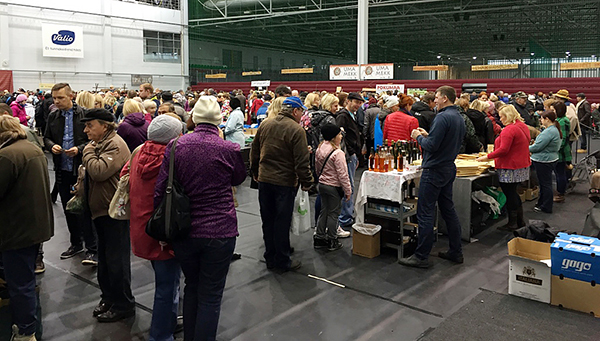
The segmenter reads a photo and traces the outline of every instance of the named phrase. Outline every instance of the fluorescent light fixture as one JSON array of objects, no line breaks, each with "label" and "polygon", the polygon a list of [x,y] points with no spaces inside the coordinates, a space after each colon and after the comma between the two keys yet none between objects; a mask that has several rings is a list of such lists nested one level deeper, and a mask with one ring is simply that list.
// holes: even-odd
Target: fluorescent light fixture
[{"label": "fluorescent light fixture", "polygon": [[250,14],[252,12],[248,11],[245,11],[242,13],[246,14]]},{"label": "fluorescent light fixture", "polygon": [[441,59],[441,55],[439,55],[438,54],[437,59]]},{"label": "fluorescent light fixture", "polygon": [[300,6],[297,8],[302,9],[306,9],[306,6]]},{"label": "fluorescent light fixture", "polygon": [[474,60],[478,58],[475,56],[472,57]]}]

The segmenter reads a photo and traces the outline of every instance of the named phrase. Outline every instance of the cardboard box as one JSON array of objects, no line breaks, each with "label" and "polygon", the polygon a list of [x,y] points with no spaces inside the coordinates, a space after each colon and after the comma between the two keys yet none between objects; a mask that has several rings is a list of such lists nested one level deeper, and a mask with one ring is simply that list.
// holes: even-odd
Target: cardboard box
[{"label": "cardboard box", "polygon": [[355,230],[353,232],[353,238],[352,253],[356,255],[362,256],[368,258],[374,258],[380,255],[380,240],[381,230],[372,236],[363,234]]},{"label": "cardboard box", "polygon": [[517,191],[519,196],[521,200],[521,202],[525,202],[526,200],[526,190],[524,189],[518,189]]},{"label": "cardboard box", "polygon": [[521,238],[514,238],[508,242],[509,266],[509,294],[546,303],[550,303],[551,295],[551,276],[550,265],[541,260],[549,260],[551,256],[549,243],[543,243]]},{"label": "cardboard box", "polygon": [[536,187],[532,189],[530,188],[526,189],[525,194],[525,198],[527,201],[531,201],[537,199],[539,195],[539,187],[536,186]]},{"label": "cardboard box", "polygon": [[247,128],[243,130],[246,135],[256,135],[256,133],[258,129],[259,128]]},{"label": "cardboard box", "polygon": [[600,285],[593,285],[590,283],[567,278],[562,279],[558,276],[552,275],[551,281],[552,287],[551,304],[554,305],[591,314],[596,317],[600,317]]},{"label": "cardboard box", "polygon": [[564,277],[595,284],[600,282],[600,255],[600,242],[596,238],[574,235],[561,234],[552,244],[551,248],[552,270],[552,275]]}]

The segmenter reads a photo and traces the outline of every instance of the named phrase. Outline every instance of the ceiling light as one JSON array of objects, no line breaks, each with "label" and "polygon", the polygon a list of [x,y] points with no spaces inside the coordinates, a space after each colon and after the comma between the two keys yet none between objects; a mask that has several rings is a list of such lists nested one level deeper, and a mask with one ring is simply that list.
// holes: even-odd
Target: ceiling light
[{"label": "ceiling light", "polygon": [[252,12],[248,11],[245,11],[242,13],[246,14],[250,14]]},{"label": "ceiling light", "polygon": [[393,12],[389,12],[389,15],[394,15],[398,13],[395,11],[391,11]]},{"label": "ceiling light", "polygon": [[567,55],[570,55],[570,52],[568,51],[564,53]]},{"label": "ceiling light", "polygon": [[306,9],[306,6],[300,6],[297,8],[302,9]]},{"label": "ceiling light", "polygon": [[333,20],[340,18],[337,16],[332,16],[331,19],[335,19]]},{"label": "ceiling light", "polygon": [[478,58],[475,56],[472,57],[474,60]]},{"label": "ceiling light", "polygon": [[439,55],[438,54],[437,59],[441,59],[441,55]]},{"label": "ceiling light", "polygon": [[533,56],[536,54],[533,52],[531,52],[530,55]]}]

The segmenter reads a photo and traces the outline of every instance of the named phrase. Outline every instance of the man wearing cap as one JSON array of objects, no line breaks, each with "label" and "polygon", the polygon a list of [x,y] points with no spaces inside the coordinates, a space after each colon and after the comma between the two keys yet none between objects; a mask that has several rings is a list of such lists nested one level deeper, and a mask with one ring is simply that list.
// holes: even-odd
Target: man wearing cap
[{"label": "man wearing cap", "polygon": [[253,177],[258,181],[260,210],[265,248],[264,256],[268,270],[277,268],[283,271],[298,269],[302,264],[296,260],[292,261],[290,257],[290,245],[289,234],[294,206],[294,202],[299,183],[303,191],[308,191],[313,183],[313,179],[309,164],[309,156],[308,145],[305,132],[299,123],[306,109],[299,97],[288,97],[283,102],[283,107],[280,113],[274,118],[264,121],[259,127],[251,147],[250,158]]},{"label": "man wearing cap", "polygon": [[168,103],[172,104],[174,108],[174,112],[180,117],[183,122],[186,122],[189,117],[183,106],[173,101],[173,94],[169,91],[163,91],[161,96],[162,104],[166,104]]},{"label": "man wearing cap", "polygon": [[519,113],[524,120],[527,125],[534,127],[536,127],[536,123],[528,107],[528,97],[526,93],[522,91],[520,91],[515,94],[515,100],[514,104],[515,108]]},{"label": "man wearing cap", "polygon": [[114,322],[135,315],[135,303],[131,288],[130,245],[130,236],[127,221],[114,219],[109,216],[108,211],[110,203],[116,191],[121,170],[130,158],[131,154],[126,143],[116,132],[116,126],[113,115],[104,108],[89,110],[81,121],[86,125],[84,130],[91,142],[84,147],[82,161],[86,171],[87,183],[85,195],[97,233],[98,241],[98,266],[97,277],[102,299],[93,311],[93,316],[100,322]]},{"label": "man wearing cap", "polygon": [[356,115],[359,107],[363,104],[364,100],[362,96],[354,91],[348,94],[346,106],[337,113],[336,120],[337,125],[344,129],[345,135],[346,159],[348,166],[348,172],[350,179],[353,194],[349,200],[342,199],[342,210],[338,222],[341,228],[338,232],[340,237],[348,237],[349,233],[346,229],[351,229],[354,222],[354,178],[356,170],[358,166],[358,156],[361,150],[363,144]]},{"label": "man wearing cap", "polygon": [[591,126],[591,107],[590,103],[586,99],[586,95],[583,93],[577,93],[577,101],[576,110],[579,121],[582,126],[581,129],[581,135],[580,139],[581,143],[581,148],[577,150],[577,153],[587,153],[587,136],[589,129]]},{"label": "man wearing cap", "polygon": [[66,204],[72,197],[71,188],[77,181],[77,171],[82,162],[82,153],[89,140],[84,132],[85,125],[82,121],[85,113],[84,109],[73,103],[73,95],[70,86],[66,83],[57,83],[52,89],[53,102],[57,109],[49,114],[44,137],[44,142],[46,149],[52,152],[56,180],[58,184],[61,201],[65,215],[67,226],[70,233],[70,247],[60,255],[60,259],[68,259],[84,251],[82,237],[88,252],[82,263],[88,265],[96,265],[96,239],[91,224],[84,224],[79,216],[66,211]]},{"label": "man wearing cap", "polygon": [[436,203],[447,227],[450,249],[446,252],[439,252],[438,257],[457,263],[463,263],[463,258],[461,242],[461,226],[453,203],[452,194],[454,180],[456,176],[456,167],[454,163],[462,144],[466,129],[464,121],[454,103],[456,98],[455,89],[449,86],[442,86],[436,90],[435,101],[438,111],[429,134],[422,128],[414,129],[410,136],[417,140],[423,151],[423,169],[420,181],[418,197],[419,201],[417,208],[418,234],[419,239],[417,248],[412,256],[400,259],[399,263],[406,266],[425,268],[430,267],[429,256],[435,240],[434,229],[434,217],[436,210]]},{"label": "man wearing cap", "polygon": [[555,99],[559,100],[565,104],[567,109],[566,113],[566,117],[569,119],[570,123],[569,141],[571,145],[573,141],[577,141],[582,134],[580,125],[576,110],[574,105],[570,102],[569,91],[565,89],[561,89],[554,95]]}]

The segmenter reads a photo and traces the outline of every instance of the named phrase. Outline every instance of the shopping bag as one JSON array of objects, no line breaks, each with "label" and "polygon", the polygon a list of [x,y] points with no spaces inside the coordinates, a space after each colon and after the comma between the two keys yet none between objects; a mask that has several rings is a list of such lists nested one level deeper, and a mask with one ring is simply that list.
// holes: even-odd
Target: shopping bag
[{"label": "shopping bag", "polygon": [[129,181],[130,175],[126,174],[120,178],[117,189],[110,203],[108,212],[110,217],[117,220],[130,220],[130,214]]},{"label": "shopping bag", "polygon": [[308,192],[299,189],[295,199],[294,205],[294,209],[292,219],[291,230],[294,235],[299,235],[308,231],[311,229],[311,214],[310,207],[309,196]]}]

